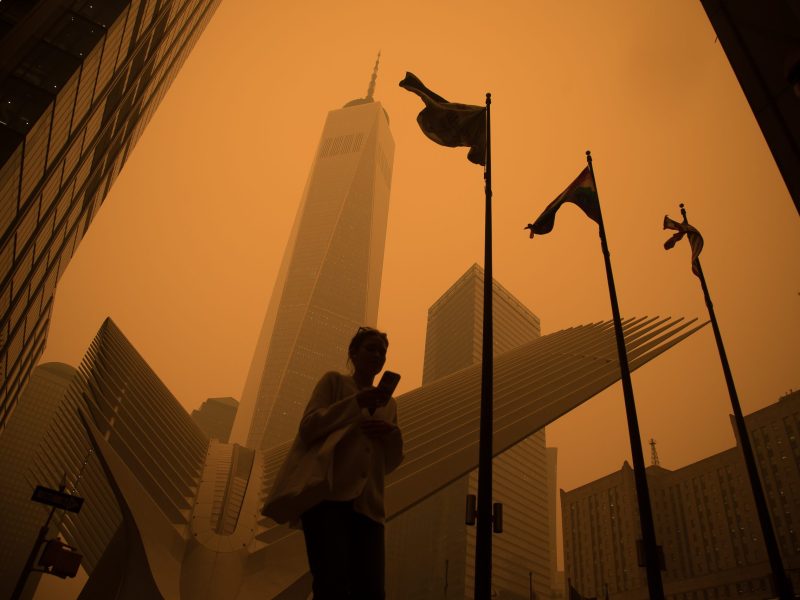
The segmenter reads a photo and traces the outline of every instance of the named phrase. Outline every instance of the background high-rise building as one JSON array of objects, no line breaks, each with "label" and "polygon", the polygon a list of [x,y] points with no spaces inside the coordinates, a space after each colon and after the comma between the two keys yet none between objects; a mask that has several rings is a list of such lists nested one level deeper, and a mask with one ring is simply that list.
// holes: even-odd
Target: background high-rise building
[{"label": "background high-rise building", "polygon": [[[662,547],[665,561],[664,583],[666,598],[771,598],[771,573],[740,447],[735,447],[673,471],[654,465],[647,468],[657,539]],[[568,492],[561,492],[563,522],[565,575],[582,596],[602,596],[606,584],[612,598],[643,599],[648,595],[644,569],[638,566],[636,540],[641,537],[632,468],[625,462],[621,470]],[[800,582],[800,392],[792,392],[773,404],[745,417],[785,568],[797,590]]]},{"label": "background high-rise building", "polygon": [[[551,579],[555,570],[555,512],[556,492],[555,449],[545,448],[545,431],[541,430],[508,450],[493,461],[493,499],[504,504],[504,533],[493,535],[493,585],[503,598],[528,598],[530,583],[543,598],[550,595]],[[464,526],[465,496],[477,490],[477,470],[393,520],[387,529],[387,584],[390,597],[407,599],[446,598],[472,598],[474,585],[475,528]],[[484,269],[475,264],[429,308],[424,364],[423,386],[481,361]],[[494,352],[500,354],[540,337],[540,320],[495,280],[493,288],[494,328]]]},{"label": "background high-rise building", "polygon": [[185,59],[220,0],[73,0],[69,1],[33,0],[26,2],[0,1],[0,432],[45,345],[55,287],[113,183]]},{"label": "background high-rise building", "polygon": [[[67,389],[78,372],[73,367],[59,363],[47,363],[33,369],[29,385],[25,389],[23,402],[10,420],[4,433],[0,438],[0,479],[3,491],[0,495],[0,580],[0,598],[10,597],[39,531],[47,517],[50,508],[30,500],[36,484],[57,489],[62,479],[57,465],[47,471],[44,479],[33,477],[30,468],[48,449],[40,444],[47,432],[57,425],[54,421]],[[40,574],[32,574],[22,598],[31,598]],[[57,523],[51,523],[51,537],[54,537]]]},{"label": "background high-rise building", "polygon": [[200,408],[192,411],[191,416],[192,419],[206,436],[224,443],[228,442],[239,403],[234,398],[228,397],[210,398],[203,402]]},{"label": "background high-rise building", "polygon": [[[270,303],[243,395],[244,409],[253,408],[247,444],[250,448],[271,447],[293,438],[300,418],[315,384],[325,371],[345,369],[348,343],[360,325],[376,325],[387,222],[394,147],[387,115],[381,104],[372,100],[375,77],[375,72],[367,97],[349,102],[344,108],[329,112]],[[240,409],[240,419],[247,419],[249,411]]]}]

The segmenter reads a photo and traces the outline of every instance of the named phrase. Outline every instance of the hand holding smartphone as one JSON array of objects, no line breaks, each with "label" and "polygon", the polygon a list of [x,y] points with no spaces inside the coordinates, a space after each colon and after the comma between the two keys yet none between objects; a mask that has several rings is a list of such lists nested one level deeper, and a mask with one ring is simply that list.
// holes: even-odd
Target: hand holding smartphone
[{"label": "hand holding smartphone", "polygon": [[[383,399],[380,405],[385,405],[389,401],[397,386],[401,377],[398,373],[386,370],[383,374],[376,388],[380,392]],[[376,407],[370,407],[370,415],[374,414]]]}]

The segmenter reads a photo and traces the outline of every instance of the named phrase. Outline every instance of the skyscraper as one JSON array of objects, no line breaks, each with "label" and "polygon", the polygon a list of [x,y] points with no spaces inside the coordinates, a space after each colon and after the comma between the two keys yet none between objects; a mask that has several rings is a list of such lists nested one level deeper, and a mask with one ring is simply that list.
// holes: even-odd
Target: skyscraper
[{"label": "skyscraper", "polygon": [[65,1],[33,0],[29,2],[0,2],[0,428],[1,432],[33,367],[44,349],[55,287],[112,185],[183,62],[218,5],[219,0],[75,0]]},{"label": "skyscraper", "polygon": [[[496,458],[494,462],[494,500],[504,502],[505,532],[493,536],[493,585],[503,597],[526,597],[532,582],[537,594],[549,595],[555,556],[555,449],[546,449],[544,430],[540,430]],[[474,584],[475,529],[464,525],[464,501],[467,493],[477,493],[477,471],[473,471],[391,522],[387,531],[388,555],[388,586],[393,598],[472,598]],[[429,308],[423,375],[423,386],[481,361],[484,270],[475,263]],[[494,349],[498,355],[540,338],[540,320],[500,284],[493,281]]]},{"label": "skyscraper", "polygon": [[366,96],[328,114],[260,336],[243,395],[239,419],[247,419],[249,407],[253,406],[247,442],[249,448],[271,447],[294,437],[298,423],[314,385],[325,371],[343,369],[346,359],[348,342],[360,325],[375,325],[377,318],[394,149],[387,113],[373,98],[377,64]]},{"label": "skyscraper", "polygon": [[200,408],[192,411],[191,418],[209,438],[215,439],[223,443],[228,442],[238,406],[238,402],[234,398],[226,397],[220,398],[209,398],[202,404]]}]

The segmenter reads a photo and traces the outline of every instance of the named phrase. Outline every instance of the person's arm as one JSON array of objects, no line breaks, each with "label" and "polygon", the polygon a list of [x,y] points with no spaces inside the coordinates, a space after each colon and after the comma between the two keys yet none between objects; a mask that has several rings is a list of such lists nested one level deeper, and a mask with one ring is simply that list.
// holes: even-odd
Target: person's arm
[{"label": "person's arm", "polygon": [[338,373],[330,372],[325,374],[315,387],[304,413],[299,426],[299,436],[306,444],[310,444],[336,430],[353,422],[361,416],[361,410],[354,394],[338,399],[338,391],[341,384]]}]

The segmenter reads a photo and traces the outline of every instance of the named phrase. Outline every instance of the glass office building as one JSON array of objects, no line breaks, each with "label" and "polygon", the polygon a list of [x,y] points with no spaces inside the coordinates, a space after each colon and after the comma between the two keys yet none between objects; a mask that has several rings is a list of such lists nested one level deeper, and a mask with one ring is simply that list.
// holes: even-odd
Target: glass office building
[{"label": "glass office building", "polygon": [[106,0],[40,1],[5,0],[0,3],[0,428],[1,432],[45,345],[55,289],[58,281],[136,143],[220,0]]},{"label": "glass office building", "polygon": [[[555,504],[556,500],[555,449],[546,447],[545,430],[541,429],[496,457],[493,463],[493,500],[504,503],[504,533],[493,535],[493,587],[502,598],[524,598],[532,588],[541,597],[549,597],[555,566]],[[474,590],[475,527],[464,526],[464,504],[467,493],[477,494],[477,474],[476,470],[451,484],[392,521],[387,528],[387,591],[390,597],[422,600],[429,598],[472,598]],[[475,263],[429,308],[422,385],[427,385],[472,365],[479,365],[482,355],[483,269]],[[540,319],[495,280],[493,286],[494,350],[497,356],[540,338]]]},{"label": "glass office building", "polygon": [[301,416],[315,384],[326,371],[344,369],[348,344],[360,325],[376,325],[387,221],[394,148],[387,115],[381,104],[372,100],[374,75],[367,98],[354,100],[328,114],[258,343],[242,399],[243,405],[254,406],[246,446],[255,449],[277,445],[294,437]]}]

